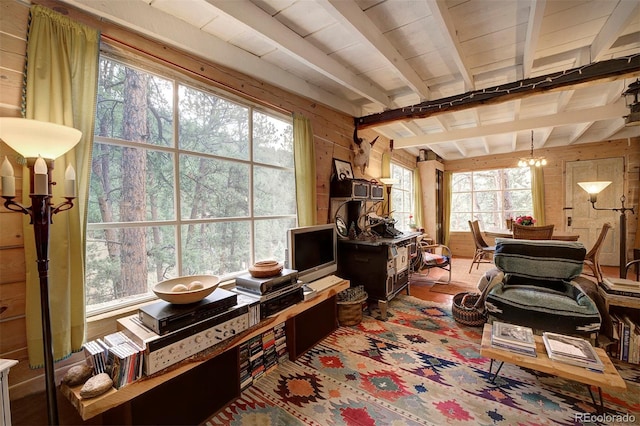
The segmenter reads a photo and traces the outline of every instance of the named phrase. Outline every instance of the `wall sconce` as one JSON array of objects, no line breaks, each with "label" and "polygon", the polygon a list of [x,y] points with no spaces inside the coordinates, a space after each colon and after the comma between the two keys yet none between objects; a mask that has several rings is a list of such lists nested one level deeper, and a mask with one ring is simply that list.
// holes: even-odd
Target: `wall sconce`
[{"label": "wall sconce", "polygon": [[392,186],[400,182],[397,179],[393,178],[380,178],[379,180],[386,186],[387,198],[387,216],[389,216],[391,212],[391,194]]},{"label": "wall sconce", "polygon": [[589,200],[593,209],[597,210],[616,211],[620,212],[620,253],[619,274],[620,278],[626,278],[626,216],[626,212],[629,211],[634,215],[634,208],[627,208],[624,204],[626,200],[624,195],[620,197],[621,203],[621,208],[598,208],[594,205],[597,201],[597,194],[599,193],[612,183],[609,181],[594,181],[592,182],[578,182],[578,185],[584,189],[589,194],[590,198]]},{"label": "wall sconce", "polygon": [[15,196],[15,179],[13,169],[6,156],[0,168],[2,187],[2,196],[5,200],[4,205],[7,209],[29,215],[34,228],[35,244],[40,284],[40,297],[44,355],[45,381],[49,424],[58,424],[58,414],[56,396],[54,361],[49,303],[48,259],[49,239],[49,226],[52,222],[53,215],[72,208],[75,195],[75,171],[70,164],[65,173],[64,196],[65,200],[56,206],[51,203],[51,186],[56,183],[50,181],[50,172],[53,168],[54,160],[73,148],[80,140],[82,133],[77,129],[52,123],[20,118],[2,117],[0,121],[0,139],[25,158],[30,171],[30,189],[31,207],[26,207],[14,201]]},{"label": "wall sconce", "polygon": [[630,84],[625,92],[622,93],[622,95],[625,99],[626,105],[630,110],[630,114],[624,117],[626,126],[635,126],[640,125],[640,103],[639,99],[640,95],[640,80],[636,80],[636,81]]}]

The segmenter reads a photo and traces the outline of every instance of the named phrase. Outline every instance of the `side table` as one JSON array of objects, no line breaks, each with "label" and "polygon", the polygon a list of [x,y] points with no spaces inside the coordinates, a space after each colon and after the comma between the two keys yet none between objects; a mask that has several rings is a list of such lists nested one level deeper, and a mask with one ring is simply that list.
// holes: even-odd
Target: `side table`
[{"label": "side table", "polygon": [[8,387],[8,376],[10,368],[19,363],[17,362],[19,361],[7,359],[0,359],[0,426],[11,426],[10,401]]}]

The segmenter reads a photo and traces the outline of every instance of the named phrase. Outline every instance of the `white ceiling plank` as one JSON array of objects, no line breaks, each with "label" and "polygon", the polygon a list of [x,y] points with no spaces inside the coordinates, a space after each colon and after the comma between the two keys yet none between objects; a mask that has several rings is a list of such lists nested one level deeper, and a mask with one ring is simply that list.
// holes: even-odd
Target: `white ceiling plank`
[{"label": "white ceiling plank", "polygon": [[548,142],[553,130],[553,127],[548,127],[542,131],[541,144],[538,146],[541,147],[545,146],[547,142]]},{"label": "white ceiling plank", "polygon": [[[319,87],[311,85],[306,81],[287,72],[282,69],[200,30],[173,16],[169,15],[142,2],[128,2],[124,8],[120,2],[98,2],[90,0],[60,0],[65,3],[114,23],[130,28],[140,33],[203,58],[207,58],[223,66],[236,70],[257,79],[317,101],[350,115],[358,116],[361,110],[343,98],[326,91]],[[215,51],[215,61],[211,56]]]},{"label": "white ceiling plank", "polygon": [[465,91],[474,90],[474,84],[472,74],[464,60],[461,45],[456,33],[456,29],[446,3],[442,0],[426,0],[436,23],[445,41],[446,46],[456,65],[465,84]]},{"label": "white ceiling plank", "polygon": [[487,125],[479,127],[452,130],[448,132],[408,138],[397,139],[395,143],[398,148],[410,147],[422,145],[428,145],[432,143],[438,143],[497,134],[504,134],[516,131],[523,131],[531,129],[538,129],[546,127],[569,125],[579,123],[617,118],[627,114],[627,109],[623,101],[618,103],[589,109],[564,112],[562,113],[538,117],[523,119],[516,122],[509,122]]},{"label": "white ceiling plank", "polygon": [[386,108],[391,107],[391,102],[386,94],[374,86],[371,82],[361,79],[342,65],[305,40],[296,33],[247,0],[226,1],[222,0],[207,0],[208,3],[214,6],[223,13],[231,17],[272,42],[298,60],[329,78],[347,87],[364,97]]},{"label": "white ceiling plank", "polygon": [[340,0],[316,0],[317,3],[324,7],[327,12],[342,25],[351,28],[351,32],[355,34],[362,42],[379,51],[390,67],[392,67],[410,88],[419,95],[421,100],[429,99],[429,90],[422,80],[414,70],[403,58],[397,50],[368,17],[357,5],[355,2]]},{"label": "white ceiling plank", "polygon": [[610,139],[610,138],[621,130],[624,129],[625,125],[625,121],[623,118],[619,118],[614,120],[613,121],[610,125],[605,128],[601,136],[601,139],[604,140]]},{"label": "white ceiling plank", "polygon": [[413,121],[401,121],[400,124],[406,129],[413,134],[417,136],[424,135],[424,133],[420,127]]},{"label": "white ceiling plank", "polygon": [[621,33],[628,25],[632,20],[637,19],[640,12],[640,2],[637,0],[620,0],[612,13],[609,17],[591,45],[591,57],[593,61],[600,61],[609,48],[610,49]]},{"label": "white ceiling plank", "polygon": [[[453,142],[453,145],[456,150],[464,157],[467,157],[468,155],[468,150],[464,149],[459,142]],[[428,147],[435,152],[434,147],[432,146]]]},{"label": "white ceiling plank", "polygon": [[535,57],[536,49],[542,25],[546,4],[546,0],[532,0],[529,16],[529,21],[527,25],[527,30],[523,56],[523,78],[530,78]]},{"label": "white ceiling plank", "polygon": [[576,125],[569,138],[568,145],[571,145],[575,143],[593,124],[593,122],[586,122],[588,123],[583,123]]}]

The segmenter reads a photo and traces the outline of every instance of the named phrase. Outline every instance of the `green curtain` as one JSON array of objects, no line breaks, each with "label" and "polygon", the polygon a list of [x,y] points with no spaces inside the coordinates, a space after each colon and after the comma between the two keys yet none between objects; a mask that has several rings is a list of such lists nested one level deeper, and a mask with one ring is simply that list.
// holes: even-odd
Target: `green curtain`
[{"label": "green curtain", "polygon": [[420,168],[416,167],[413,172],[414,201],[414,221],[418,228],[423,228],[423,219],[422,196],[421,183],[420,178],[419,169]]},{"label": "green curtain", "polygon": [[[27,63],[25,71],[24,117],[66,125],[79,129],[83,135],[78,145],[64,156],[57,159],[51,177],[53,182],[64,183],[64,174],[67,164],[73,164],[77,174],[78,195],[74,208],[55,215],[50,230],[49,292],[54,360],[60,360],[81,349],[85,336],[85,314],[84,267],[86,212],[96,99],[100,33],[96,30],[71,20],[67,17],[38,5],[31,7],[31,16],[27,47]],[[24,233],[27,276],[26,305],[27,339],[29,362],[33,368],[44,364],[40,312],[39,280],[37,268],[33,230],[25,216]],[[53,185],[52,203],[56,204],[62,200],[64,185]],[[23,179],[23,199],[29,199],[29,179]],[[27,177],[29,172],[25,169],[22,174]]]},{"label": "green curtain", "polygon": [[444,190],[443,198],[444,202],[443,211],[443,244],[448,246],[450,241],[450,219],[451,209],[452,187],[452,172],[445,171],[444,174],[443,190]]},{"label": "green curtain", "polygon": [[[381,178],[391,178],[390,164],[391,166],[391,154],[389,151],[385,151],[382,155],[381,164]],[[391,194],[387,192],[387,187],[385,184],[384,196],[383,194],[385,204],[386,204],[387,208],[383,209],[383,213],[391,212],[391,203],[390,196]]]},{"label": "green curtain", "polygon": [[391,154],[387,151],[385,152],[384,152],[382,156],[381,171],[381,177],[384,178],[390,178],[391,176],[390,168],[391,160]]},{"label": "green curtain", "polygon": [[293,126],[294,142],[294,154],[297,208],[298,226],[311,226],[317,223],[316,171],[314,138],[311,124],[309,119],[299,114],[294,114]]},{"label": "green curtain", "polygon": [[546,224],[545,213],[544,181],[543,167],[530,167],[532,180],[532,192],[533,212],[533,216],[536,220],[536,224],[541,226]]}]

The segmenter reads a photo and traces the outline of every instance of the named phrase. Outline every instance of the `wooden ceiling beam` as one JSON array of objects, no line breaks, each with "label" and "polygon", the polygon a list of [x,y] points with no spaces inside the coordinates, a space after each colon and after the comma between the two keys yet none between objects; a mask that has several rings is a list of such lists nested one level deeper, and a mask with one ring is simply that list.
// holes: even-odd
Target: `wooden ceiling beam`
[{"label": "wooden ceiling beam", "polygon": [[360,129],[372,127],[399,120],[415,119],[492,104],[500,103],[516,99],[556,90],[568,90],[602,80],[613,80],[640,75],[640,54],[628,56],[594,63],[569,70],[526,79],[485,89],[481,89],[450,97],[424,102],[418,104],[355,118],[354,123]]}]

